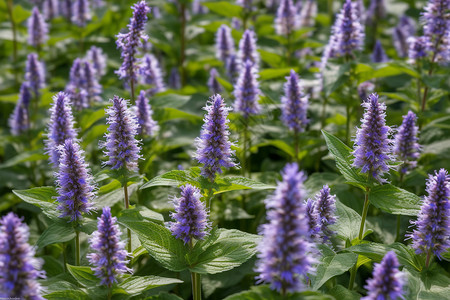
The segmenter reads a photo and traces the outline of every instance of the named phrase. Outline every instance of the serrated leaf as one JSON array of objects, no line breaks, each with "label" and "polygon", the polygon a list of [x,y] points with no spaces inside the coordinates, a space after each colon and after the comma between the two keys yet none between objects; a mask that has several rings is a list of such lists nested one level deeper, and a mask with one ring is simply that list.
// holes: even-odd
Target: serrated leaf
[{"label": "serrated leaf", "polygon": [[183,281],[178,279],[172,278],[168,278],[156,276],[132,276],[121,282],[118,286],[124,290],[125,290],[127,294],[131,295],[135,295],[147,290],[158,287],[171,284],[182,283]]},{"label": "serrated leaf", "polygon": [[345,287],[341,285],[336,285],[336,286],[332,288],[329,292],[330,295],[334,296],[335,299],[355,300],[359,300],[361,297],[361,295],[354,291],[351,291],[349,290]]},{"label": "serrated leaf", "polygon": [[330,152],[334,157],[336,162],[336,166],[347,181],[347,183],[354,185],[364,190],[368,186],[366,177],[361,175],[356,169],[352,167],[352,161],[351,149],[341,141],[337,138],[326,131],[322,130],[322,133],[326,141],[328,148]]},{"label": "serrated leaf", "polygon": [[241,292],[228,296],[223,300],[278,300],[282,299],[287,300],[336,300],[332,296],[326,295],[319,292],[309,291],[300,292],[294,293],[288,293],[283,297],[281,297],[280,293],[271,289],[268,285],[261,285],[257,286],[251,286],[250,290]]},{"label": "serrated leaf", "polygon": [[119,222],[127,227],[137,234],[142,244],[153,258],[166,268],[172,271],[179,272],[187,269],[188,265],[185,260],[185,256],[187,255],[187,248],[180,239],[176,239],[172,234],[170,230],[163,226],[152,222],[144,221],[138,221],[136,222],[127,220],[123,221],[119,220]]},{"label": "serrated leaf", "polygon": [[45,299],[54,300],[65,300],[69,299],[84,300],[89,300],[91,299],[84,291],[80,290],[76,290],[70,289],[72,290],[66,290],[53,292],[48,294],[45,294]]},{"label": "serrated leaf", "polygon": [[234,17],[240,17],[243,11],[242,7],[238,5],[223,1],[218,1],[220,2],[205,2],[201,5],[205,6],[211,11],[223,16],[231,18]]},{"label": "serrated leaf", "polygon": [[82,285],[86,287],[93,286],[97,285],[100,281],[100,280],[94,273],[90,267],[84,266],[74,266],[67,264],[67,268],[71,275]]},{"label": "serrated leaf", "polygon": [[54,187],[39,187],[37,188],[33,188],[26,190],[13,190],[13,193],[21,199],[26,202],[41,208],[45,215],[56,220],[60,214],[57,209],[57,205],[54,200],[58,195]]},{"label": "serrated leaf", "polygon": [[164,218],[161,214],[151,210],[144,206],[139,206],[134,208],[125,210],[122,211],[120,216],[118,219],[119,221],[128,222],[145,221],[149,221],[162,224],[164,223]]},{"label": "serrated leaf", "polygon": [[200,168],[196,167],[187,170],[173,170],[163,174],[155,177],[140,187],[140,189],[145,189],[150,187],[159,186],[178,186],[182,185],[186,183],[192,183],[196,184],[197,180],[196,179],[200,174]]},{"label": "serrated leaf", "polygon": [[399,188],[390,184],[384,184],[386,185],[376,186],[370,189],[369,194],[369,200],[371,204],[380,209],[391,214],[413,216],[417,216],[421,205],[422,201],[420,197],[412,193],[405,190]]},{"label": "serrated leaf", "polygon": [[327,97],[336,90],[348,81],[349,77],[348,72],[350,69],[350,64],[337,65],[337,64],[328,63],[323,71],[323,89],[326,96]]},{"label": "serrated leaf", "polygon": [[336,223],[333,227],[337,232],[337,237],[343,240],[347,240],[351,241],[358,237],[361,220],[361,216],[357,212],[345,205],[340,202],[341,201],[336,201],[336,214],[338,218]]},{"label": "serrated leaf", "polygon": [[255,189],[258,190],[274,189],[277,188],[273,185],[269,185],[261,182],[259,182],[245,177],[233,176],[228,177],[219,177],[216,179],[217,189],[213,194],[218,194],[230,191],[237,190]]},{"label": "serrated leaf", "polygon": [[41,248],[51,244],[57,243],[61,243],[69,241],[75,238],[75,232],[71,224],[61,220],[51,224],[42,234],[39,238],[36,244],[39,248]]}]

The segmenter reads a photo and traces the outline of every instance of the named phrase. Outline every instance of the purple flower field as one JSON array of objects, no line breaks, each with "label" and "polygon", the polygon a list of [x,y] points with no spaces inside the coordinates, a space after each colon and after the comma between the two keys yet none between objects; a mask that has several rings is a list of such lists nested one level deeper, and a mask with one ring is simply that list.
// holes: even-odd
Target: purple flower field
[{"label": "purple flower field", "polygon": [[0,299],[22,299],[271,300],[341,300],[450,299],[450,40],[450,0],[442,0],[98,0],[3,0],[0,4],[0,224]]}]

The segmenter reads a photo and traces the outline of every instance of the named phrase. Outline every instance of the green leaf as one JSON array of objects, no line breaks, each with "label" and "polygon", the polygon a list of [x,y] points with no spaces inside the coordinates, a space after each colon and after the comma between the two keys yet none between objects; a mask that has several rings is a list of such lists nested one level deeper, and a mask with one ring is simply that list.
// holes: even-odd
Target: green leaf
[{"label": "green leaf", "polygon": [[215,182],[218,187],[214,194],[224,193],[225,192],[237,190],[242,190],[251,189],[260,190],[275,189],[276,186],[263,183],[244,177],[240,177],[238,176],[234,177],[217,177]]},{"label": "green leaf", "polygon": [[165,292],[161,292],[157,295],[151,296],[146,298],[146,300],[184,300],[178,296],[174,294],[172,294]]},{"label": "green leaf", "polygon": [[47,294],[44,295],[45,299],[54,300],[65,300],[69,299],[84,300],[89,300],[91,299],[86,293],[81,290],[76,290],[70,289],[72,290],[66,290],[58,291]]},{"label": "green leaf", "polygon": [[268,68],[270,69],[265,69],[259,72],[260,80],[268,80],[283,77],[288,76],[291,70],[298,71],[298,68]]},{"label": "green leaf", "polygon": [[191,271],[203,274],[213,274],[223,272],[239,266],[253,256],[256,252],[257,244],[261,238],[257,235],[251,234],[233,229],[216,229],[206,238],[206,240],[198,243],[194,248],[193,253],[189,256],[190,268]]},{"label": "green leaf", "polygon": [[347,240],[352,241],[358,237],[361,220],[361,216],[356,212],[352,209],[343,204],[339,201],[336,201],[336,214],[338,217],[337,223],[333,227],[337,232],[337,237],[345,241]]},{"label": "green leaf", "polygon": [[39,248],[41,248],[51,244],[67,242],[75,238],[75,232],[71,224],[62,220],[51,224],[42,234],[39,238],[36,244]]},{"label": "green leaf", "polygon": [[78,282],[82,285],[86,287],[93,286],[97,285],[100,281],[100,279],[96,276],[90,267],[84,266],[74,266],[67,264],[67,268],[70,273],[76,280]]},{"label": "green leaf", "polygon": [[349,290],[345,287],[341,285],[336,285],[336,286],[332,288],[329,292],[330,295],[334,296],[335,299],[355,300],[359,300],[361,296],[361,295],[354,291],[351,291]]},{"label": "green leaf", "polygon": [[352,161],[351,149],[341,141],[337,138],[326,131],[322,130],[322,134],[323,134],[327,144],[328,148],[331,153],[335,158],[336,164],[337,167],[348,183],[356,186],[364,190],[368,186],[366,177],[360,174],[356,169],[352,167]]},{"label": "green leaf", "polygon": [[405,190],[399,188],[390,184],[385,184],[387,185],[376,186],[371,189],[369,193],[369,200],[371,204],[380,209],[391,214],[412,216],[416,216],[420,210],[420,208],[422,201],[420,197],[412,193]]},{"label": "green leaf", "polygon": [[121,215],[118,219],[119,221],[124,222],[125,222],[148,221],[163,224],[164,222],[164,218],[161,214],[151,210],[144,206],[140,206],[130,209],[122,210]]},{"label": "green leaf", "polygon": [[195,183],[197,182],[196,178],[200,176],[200,168],[194,167],[188,170],[173,170],[163,174],[155,177],[148,182],[141,186],[140,189],[145,189],[150,187],[159,186],[178,186],[182,185],[186,183]]},{"label": "green leaf", "polygon": [[172,271],[179,272],[187,269],[188,265],[184,257],[187,255],[187,248],[180,239],[175,238],[172,234],[170,230],[163,226],[152,222],[144,221],[135,221],[125,220],[123,221],[119,220],[119,222],[127,227],[137,234],[142,244],[153,258],[159,262],[164,267]]},{"label": "green leaf", "polygon": [[323,89],[326,97],[327,97],[336,90],[344,84],[348,82],[349,77],[348,72],[350,69],[350,64],[337,65],[337,64],[328,63],[326,67],[323,71]]},{"label": "green leaf", "polygon": [[124,290],[125,290],[127,294],[131,295],[135,295],[147,290],[158,287],[171,284],[182,283],[183,281],[178,279],[172,278],[168,278],[156,276],[132,276],[121,282],[118,286]]},{"label": "green leaf", "polygon": [[255,150],[258,148],[267,146],[271,146],[275,147],[279,149],[287,154],[292,157],[295,157],[295,150],[293,146],[282,140],[276,139],[272,139],[270,140],[266,140],[262,142],[255,145],[252,145],[251,151]]},{"label": "green leaf", "polygon": [[15,156],[10,159],[2,164],[0,164],[0,169],[8,168],[22,163],[27,162],[38,161],[47,159],[48,156],[44,154],[42,149],[38,149],[40,150],[28,151],[22,152]]},{"label": "green leaf", "polygon": [[238,5],[232,4],[228,2],[222,1],[218,2],[206,2],[201,5],[205,6],[211,11],[223,16],[231,18],[234,17],[240,17],[243,11],[242,7]]},{"label": "green leaf", "polygon": [[26,202],[36,206],[42,209],[45,215],[49,217],[54,219],[58,219],[60,213],[58,212],[56,203],[54,203],[54,199],[58,196],[54,187],[40,187],[36,188],[32,188],[27,190],[13,190],[13,193],[21,199]]},{"label": "green leaf", "polygon": [[435,300],[448,299],[449,288],[450,284],[450,277],[447,271],[438,265],[434,263],[428,270],[424,270],[420,273],[415,270],[404,269],[403,272],[407,273],[408,291],[407,289],[406,299]]},{"label": "green leaf", "polygon": [[92,125],[105,116],[105,110],[103,109],[98,109],[100,110],[91,111],[89,110],[83,111],[80,122],[79,123],[82,131],[84,131],[92,126]]},{"label": "green leaf", "polygon": [[336,299],[328,295],[325,295],[319,292],[307,291],[302,292],[298,293],[287,293],[283,298],[280,293],[271,289],[268,285],[260,285],[258,286],[252,286],[249,290],[234,294],[227,297],[223,300],[278,300],[282,299],[287,300],[334,300]]},{"label": "green leaf", "polygon": [[354,266],[357,261],[358,255],[354,253],[342,253],[336,254],[334,251],[330,250],[333,254],[324,256],[319,260],[321,261],[317,268],[315,277],[312,277],[312,288],[315,290],[319,289],[324,283],[335,276],[340,275],[344,273]]}]

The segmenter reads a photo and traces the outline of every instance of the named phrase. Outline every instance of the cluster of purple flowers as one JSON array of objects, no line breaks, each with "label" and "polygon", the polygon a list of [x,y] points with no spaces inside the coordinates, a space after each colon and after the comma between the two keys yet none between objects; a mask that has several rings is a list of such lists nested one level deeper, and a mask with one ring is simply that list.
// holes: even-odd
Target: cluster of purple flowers
[{"label": "cluster of purple flowers", "polygon": [[216,57],[225,63],[226,63],[229,58],[229,57],[233,55],[235,51],[234,46],[234,41],[231,34],[231,29],[226,25],[221,25],[218,30],[216,34]]},{"label": "cluster of purple flowers", "polygon": [[153,115],[153,111],[146,95],[145,91],[141,91],[140,94],[136,100],[136,114],[138,126],[137,130],[137,134],[144,136],[154,136],[159,129],[157,122],[153,120],[152,115]]},{"label": "cluster of purple flowers", "polygon": [[69,95],[73,102],[74,107],[78,110],[80,110],[91,105],[93,103],[100,101],[100,95],[102,91],[102,87],[99,83],[97,73],[93,66],[89,61],[85,59],[80,59],[78,58],[74,60],[72,67],[70,71],[70,78],[69,83],[66,88],[66,91]]},{"label": "cluster of purple flowers", "polygon": [[261,94],[259,87],[257,69],[252,61],[248,60],[243,63],[241,71],[233,93],[235,98],[234,106],[234,110],[242,114],[245,119],[248,119],[250,115],[259,114],[261,110],[261,108],[258,102],[259,97]]},{"label": "cluster of purple flowers", "polygon": [[246,30],[243,35],[239,43],[239,50],[237,56],[238,64],[241,66],[248,61],[252,61],[250,62],[258,68],[260,59],[259,54],[257,50],[256,42],[257,40],[255,32],[251,30]]},{"label": "cluster of purple flowers", "polygon": [[304,93],[298,75],[291,69],[290,76],[286,77],[287,81],[284,86],[284,95],[281,99],[282,107],[282,119],[284,123],[289,129],[294,131],[298,133],[304,131],[305,127],[308,123],[307,115],[308,101],[308,97]]},{"label": "cluster of purple flowers", "polygon": [[393,37],[392,39],[398,55],[400,57],[406,57],[408,54],[409,45],[407,39],[415,35],[416,30],[414,21],[409,17],[403,15],[400,19],[397,26],[393,30]]},{"label": "cluster of purple flowers", "polygon": [[418,126],[416,126],[416,121],[417,117],[413,112],[409,111],[407,115],[403,116],[403,121],[395,137],[394,148],[394,152],[398,159],[404,162],[399,172],[405,173],[409,170],[416,167],[417,163],[416,161],[420,154],[420,146],[418,143]]},{"label": "cluster of purple flowers", "polygon": [[102,49],[94,46],[92,46],[88,51],[86,55],[86,59],[92,64],[92,66],[95,70],[96,77],[99,78],[106,74],[106,66],[107,68],[106,62],[107,56],[103,53]]},{"label": "cluster of purple flowers", "polygon": [[162,76],[162,72],[160,68],[159,63],[155,56],[151,54],[145,54],[141,60],[140,67],[141,83],[153,86],[149,89],[147,91],[148,94],[152,95],[156,93],[164,91],[165,87]]},{"label": "cluster of purple flowers", "polygon": [[215,68],[212,68],[210,71],[210,76],[208,80],[207,84],[209,88],[210,93],[214,95],[215,94],[221,93],[223,90],[222,86],[220,84],[216,78],[220,76]]},{"label": "cluster of purple flowers", "polygon": [[276,33],[280,35],[290,35],[294,30],[298,29],[300,24],[299,22],[300,18],[298,18],[296,5],[295,7],[293,0],[282,0],[278,8],[277,13],[275,20],[275,25]]},{"label": "cluster of purple flowers", "polygon": [[48,38],[48,26],[45,21],[38,8],[34,7],[32,11],[32,14],[28,20],[28,43],[34,47],[39,48],[47,42]]},{"label": "cluster of purple flowers", "polygon": [[35,98],[39,98],[39,89],[45,88],[45,68],[43,62],[39,61],[37,53],[30,53],[27,57],[26,67],[25,74],[25,80],[33,92]]},{"label": "cluster of purple flowers", "polygon": [[377,63],[383,63],[389,61],[389,59],[384,50],[379,40],[377,40],[375,44],[373,52],[371,56],[371,58],[372,62]]},{"label": "cluster of purple flowers", "polygon": [[19,97],[13,112],[10,117],[8,121],[9,126],[11,130],[12,135],[17,136],[26,131],[30,128],[30,124],[29,120],[30,116],[29,109],[29,105],[32,97],[28,83],[24,82],[21,86]]},{"label": "cluster of purple flowers", "polygon": [[73,4],[71,12],[72,14],[71,21],[75,24],[81,27],[84,27],[91,18],[92,17],[89,4],[90,5],[88,0],[75,0]]}]

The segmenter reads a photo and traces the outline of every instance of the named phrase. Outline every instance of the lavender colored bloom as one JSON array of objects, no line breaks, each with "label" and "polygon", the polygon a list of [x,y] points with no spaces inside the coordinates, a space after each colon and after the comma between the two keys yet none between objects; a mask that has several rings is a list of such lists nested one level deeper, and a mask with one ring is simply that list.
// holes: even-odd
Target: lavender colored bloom
[{"label": "lavender colored bloom", "polygon": [[38,55],[35,53],[30,53],[27,57],[25,79],[28,83],[36,98],[39,96],[39,89],[44,88],[45,86],[45,69],[43,63],[38,60]]},{"label": "lavender colored bloom", "polygon": [[106,135],[106,142],[104,146],[106,149],[104,153],[110,159],[104,164],[110,166],[111,169],[125,169],[130,172],[138,172],[138,159],[140,158],[138,142],[135,137],[137,134],[138,123],[136,118],[128,108],[128,101],[115,95],[111,101],[113,105],[107,110],[109,127]]},{"label": "lavender colored bloom", "polygon": [[170,75],[168,81],[170,87],[174,89],[180,89],[181,87],[181,80],[178,68],[174,67],[171,70]]},{"label": "lavender colored bloom", "polygon": [[83,66],[84,84],[83,88],[85,89],[89,103],[91,104],[95,102],[101,101],[100,95],[102,91],[102,86],[99,84],[97,75],[96,71],[93,66],[89,61],[83,59],[82,64]]},{"label": "lavender colored bloom", "polygon": [[189,184],[180,187],[181,191],[181,198],[174,197],[173,200],[175,211],[171,213],[171,217],[176,221],[170,223],[170,229],[173,235],[178,239],[182,239],[185,244],[191,244],[193,239],[198,240],[203,240],[208,233],[208,231],[211,225],[208,220],[208,212],[206,211],[205,204],[200,200],[201,194],[199,189]]},{"label": "lavender colored bloom", "polygon": [[133,271],[126,266],[128,262],[126,259],[128,254],[125,249],[125,244],[119,239],[122,234],[117,223],[117,217],[112,217],[110,207],[104,207],[101,217],[98,218],[97,229],[89,240],[90,246],[96,253],[89,253],[87,256],[91,265],[95,265],[94,271],[96,277],[101,279],[101,284],[110,287],[117,281],[117,277],[125,273]]},{"label": "lavender colored bloom", "polygon": [[60,151],[59,169],[56,175],[57,179],[56,182],[58,186],[57,189],[58,195],[57,200],[59,204],[57,208],[61,213],[60,217],[70,217],[71,222],[77,221],[82,219],[82,213],[89,213],[93,208],[90,202],[95,196],[94,192],[93,180],[89,170],[88,165],[85,161],[83,151],[75,140],[67,139],[63,144],[58,146],[58,150]]},{"label": "lavender colored bloom", "polygon": [[320,236],[320,230],[321,228],[319,222],[319,215],[316,210],[316,204],[313,199],[308,199],[305,204],[305,211],[308,222],[309,234],[310,237],[312,242],[315,242],[319,240]]},{"label": "lavender colored bloom", "polygon": [[366,20],[366,12],[363,0],[357,0],[356,3],[357,15],[359,16],[361,24],[362,22],[363,24]]},{"label": "lavender colored bloom", "polygon": [[197,149],[195,156],[199,163],[203,164],[201,174],[212,182],[214,181],[217,172],[222,173],[221,167],[229,168],[237,166],[231,156],[234,155],[234,150],[230,150],[232,145],[229,140],[228,121],[227,116],[231,108],[226,107],[223,98],[218,94],[211,97],[204,108],[207,112],[204,118],[204,124],[200,133],[200,137],[196,139]]},{"label": "lavender colored bloom", "polygon": [[86,58],[92,65],[95,71],[96,77],[99,78],[106,74],[106,66],[107,68],[106,62],[107,58],[106,54],[104,54],[102,49],[94,46],[92,46],[88,51],[86,57]]},{"label": "lavender colored bloom", "polygon": [[231,27],[236,30],[240,30],[240,29],[242,25],[242,23],[240,19],[236,17],[233,17],[231,21]]},{"label": "lavender colored bloom", "polygon": [[258,76],[256,70],[253,63],[248,59],[243,65],[242,73],[241,71],[233,93],[236,100],[234,104],[234,110],[240,113],[247,119],[250,115],[255,114],[260,114],[261,108],[258,102],[258,98],[261,93],[259,89],[259,84],[257,80]]},{"label": "lavender colored bloom", "polygon": [[313,271],[312,265],[315,261],[311,254],[314,245],[310,242],[308,220],[303,202],[306,195],[303,185],[305,178],[304,172],[299,172],[297,164],[287,164],[282,173],[282,182],[279,182],[274,195],[266,200],[267,216],[269,223],[262,225],[261,230],[263,237],[258,246],[259,253],[258,256],[259,260],[256,266],[256,271],[261,275],[257,276],[258,282],[270,283],[272,289],[284,292],[298,291],[303,289],[304,285],[300,278]]},{"label": "lavender colored bloom", "polygon": [[360,83],[357,89],[359,97],[363,101],[368,98],[369,93],[370,94],[374,91],[375,87],[375,85],[370,81],[367,81]]},{"label": "lavender colored bloom", "polygon": [[61,15],[62,15],[70,21],[71,21],[72,13],[72,7],[73,5],[72,0],[60,0],[62,1],[58,1],[59,5],[59,11]]},{"label": "lavender colored bloom", "polygon": [[148,40],[147,36],[144,32],[144,28],[147,21],[147,15],[150,11],[150,9],[147,5],[144,0],[142,0],[131,7],[133,10],[133,16],[130,20],[130,24],[127,25],[129,32],[127,33],[118,33],[116,42],[117,46],[121,51],[121,57],[123,62],[119,70],[116,71],[120,79],[126,80],[127,82],[132,81],[133,83],[137,83],[137,76],[139,72],[139,65],[135,56],[138,50],[138,48],[142,46],[141,40]]},{"label": "lavender colored bloom", "polygon": [[410,110],[407,115],[403,116],[403,121],[395,137],[394,148],[394,153],[398,158],[399,160],[404,162],[403,166],[401,167],[400,172],[407,173],[409,169],[415,168],[417,164],[416,160],[417,160],[419,156],[420,146],[418,143],[418,126],[416,126],[416,122],[417,116]]},{"label": "lavender colored bloom", "polygon": [[361,173],[367,173],[380,183],[387,182],[381,176],[390,169],[388,163],[392,158],[391,151],[391,141],[388,136],[391,132],[390,126],[386,126],[385,116],[386,104],[378,102],[378,95],[374,92],[362,105],[365,109],[363,117],[361,120],[362,124],[357,130],[354,148],[355,149],[352,153],[355,157],[353,164],[354,167],[361,168]]},{"label": "lavender colored bloom", "polygon": [[[299,18],[300,22],[299,26],[302,27],[313,27],[315,23],[315,19],[317,14],[317,4],[316,0],[308,0],[302,5],[301,10],[299,9],[300,14],[298,18]],[[297,1],[297,4],[301,3],[301,1]]]},{"label": "lavender colored bloom", "polygon": [[450,51],[448,50],[450,47],[450,16],[448,12],[450,9],[450,0],[429,0],[428,4],[426,5],[422,14],[422,20],[425,24],[424,27],[424,36],[426,36],[430,42],[427,50],[431,51],[436,53],[435,57],[437,61],[450,61]]},{"label": "lavender colored bloom", "polygon": [[238,64],[237,60],[236,55],[231,55],[226,61],[225,67],[227,75],[232,82],[234,83],[236,80],[236,75],[237,77],[239,67]]},{"label": "lavender colored bloom", "polygon": [[32,46],[38,48],[42,45],[45,44],[48,39],[48,26],[40,12],[38,8],[34,7],[31,15],[27,22],[28,30],[28,43]]},{"label": "lavender colored bloom", "polygon": [[42,264],[41,261],[35,258],[35,250],[28,244],[29,234],[28,226],[11,211],[0,220],[0,297],[7,299],[33,299],[37,300],[44,299],[41,295],[42,289],[40,285],[37,281],[38,277],[45,278],[45,273],[39,270]]},{"label": "lavender colored bloom", "polygon": [[329,243],[331,236],[336,233],[329,228],[330,225],[334,225],[336,222],[335,210],[336,212],[335,195],[330,195],[330,189],[328,185],[324,185],[320,191],[315,197],[315,209],[319,219],[320,235],[324,243]]},{"label": "lavender colored bloom", "polygon": [[386,54],[379,40],[377,40],[375,44],[373,52],[371,56],[371,58],[372,62],[377,63],[383,63],[389,61],[389,59]]},{"label": "lavender colored bloom", "polygon": [[219,28],[216,34],[216,57],[221,60],[225,63],[231,55],[234,55],[234,41],[231,34],[231,29],[226,25],[222,24]]},{"label": "lavender colored bloom", "polygon": [[21,87],[19,97],[13,112],[10,117],[8,121],[11,131],[12,135],[17,136],[24,132],[28,130],[30,126],[29,121],[29,105],[31,97],[30,89],[27,83],[25,81]]},{"label": "lavender colored bloom", "polygon": [[275,20],[275,30],[278,35],[290,35],[294,31],[299,28],[299,19],[297,15],[296,8],[292,0],[281,0],[280,4],[278,8],[277,13]]},{"label": "lavender colored bloom", "polygon": [[154,55],[150,54],[146,54],[141,61],[141,65],[140,69],[141,79],[142,83],[149,85],[152,85],[152,88],[148,89],[147,92],[152,95],[165,90],[165,86],[163,81],[162,74],[158,61]]},{"label": "lavender colored bloom", "polygon": [[84,59],[78,58],[74,60],[70,73],[70,78],[69,83],[66,88],[66,91],[73,102],[74,105],[77,110],[87,107],[94,102],[100,101],[100,95],[102,91],[102,88],[98,81],[95,70],[90,62]]},{"label": "lavender colored bloom", "polygon": [[43,5],[43,13],[45,17],[46,20],[50,20],[58,16],[58,9],[59,9],[57,0],[44,0]]},{"label": "lavender colored bloom", "polygon": [[416,221],[412,222],[417,228],[412,233],[408,235],[412,240],[412,246],[415,250],[417,254],[428,253],[434,253],[440,259],[442,259],[442,254],[450,248],[450,178],[446,169],[440,169],[439,172],[435,172],[435,176],[430,175],[427,181],[426,190],[428,195],[425,197]]},{"label": "lavender colored bloom", "polygon": [[257,53],[256,38],[256,34],[251,30],[247,29],[244,33],[239,43],[239,50],[237,54],[237,58],[239,65],[241,65],[245,64],[247,60],[250,60],[255,66],[259,66],[259,61],[260,59],[258,51]]},{"label": "lavender colored bloom", "polygon": [[405,277],[403,273],[399,271],[399,265],[397,257],[394,251],[389,251],[383,258],[379,264],[375,264],[373,272],[373,278],[367,280],[367,285],[364,287],[369,291],[366,297],[361,298],[361,300],[373,300],[404,299],[403,295],[404,295],[403,287],[405,283]]},{"label": "lavender colored bloom", "polygon": [[281,106],[282,114],[282,119],[285,125],[291,130],[295,131],[296,133],[304,131],[305,127],[309,122],[307,118],[308,98],[303,91],[303,89],[300,83],[300,79],[293,69],[292,71],[291,69],[290,76],[286,77],[287,82],[284,85],[284,95],[281,99],[282,107]]},{"label": "lavender colored bloom", "polygon": [[202,0],[193,0],[192,3],[192,13],[195,14],[205,14],[209,11],[208,10],[205,6],[202,5]]},{"label": "lavender colored bloom", "polygon": [[146,97],[145,91],[141,91],[140,94],[136,100],[136,115],[138,123],[137,134],[141,135],[154,136],[159,129],[157,122],[153,120],[152,115],[153,115],[153,111],[150,104],[148,99]]},{"label": "lavender colored bloom", "polygon": [[394,28],[393,33],[393,42],[396,49],[399,57],[406,57],[408,54],[408,49],[409,47],[408,42],[408,38],[415,35],[416,30],[414,21],[409,17],[403,15],[400,19],[398,25]]},{"label": "lavender colored bloom", "polygon": [[371,0],[366,16],[366,22],[368,25],[372,25],[378,22],[376,21],[386,17],[386,6],[384,2],[386,1],[382,0]]},{"label": "lavender colored bloom", "polygon": [[72,11],[72,17],[71,19],[73,23],[81,27],[85,27],[87,23],[91,18],[91,14],[88,0],[76,0],[73,4]]},{"label": "lavender colored bloom", "polygon": [[222,92],[223,90],[222,86],[220,84],[217,79],[218,76],[219,78],[219,75],[216,69],[214,68],[213,67],[210,71],[210,76],[207,83],[208,86],[211,94],[218,94]]},{"label": "lavender colored bloom", "polygon": [[420,36],[422,37],[412,37],[408,39],[409,45],[409,50],[408,54],[410,62],[414,62],[418,59],[429,56],[427,50],[429,47],[430,42],[428,38],[424,36]]},{"label": "lavender colored bloom", "polygon": [[76,130],[74,128],[74,120],[71,109],[71,103],[67,94],[63,92],[60,92],[53,97],[53,104],[50,110],[51,117],[49,122],[47,138],[45,142],[46,153],[50,154],[50,162],[57,168],[59,164],[60,154],[58,150],[58,146],[63,145],[67,139],[76,140],[77,134]]}]

